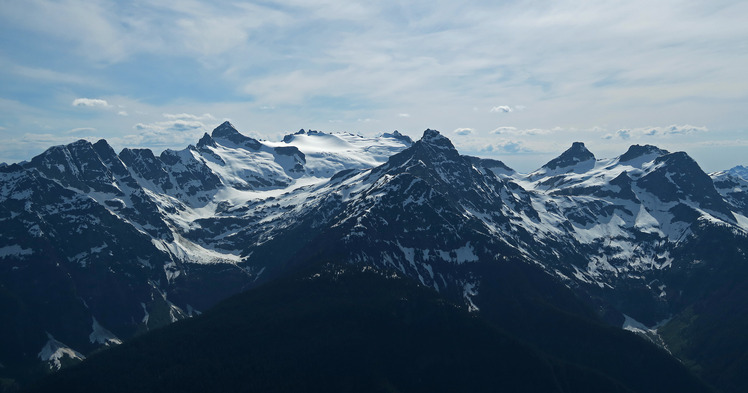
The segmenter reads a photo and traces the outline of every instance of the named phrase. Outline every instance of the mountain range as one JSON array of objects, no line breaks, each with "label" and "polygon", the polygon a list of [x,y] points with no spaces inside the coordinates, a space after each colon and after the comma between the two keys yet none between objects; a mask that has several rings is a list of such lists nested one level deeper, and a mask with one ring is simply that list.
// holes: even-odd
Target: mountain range
[{"label": "mountain range", "polygon": [[[649,145],[633,145],[619,157],[598,160],[580,141],[533,173],[518,173],[500,161],[461,155],[448,138],[430,129],[416,142],[396,131],[376,138],[302,130],[275,143],[246,137],[227,121],[183,151],[167,150],[157,156],[147,149],[123,149],[118,155],[105,140],[54,146],[28,162],[0,166],[0,312],[5,323],[0,328],[0,375],[24,383],[47,371],[60,369],[106,347],[112,347],[166,325],[199,315],[240,292],[256,293],[300,274],[330,276],[332,271],[361,270],[413,282],[472,315],[559,362],[599,373],[628,391],[662,391],[679,373],[680,362],[711,386],[728,393],[747,390],[748,379],[740,374],[748,367],[748,342],[742,333],[748,326],[748,184],[744,167],[707,175],[685,152],[671,152]],[[656,382],[643,365],[642,352],[672,379]]]}]

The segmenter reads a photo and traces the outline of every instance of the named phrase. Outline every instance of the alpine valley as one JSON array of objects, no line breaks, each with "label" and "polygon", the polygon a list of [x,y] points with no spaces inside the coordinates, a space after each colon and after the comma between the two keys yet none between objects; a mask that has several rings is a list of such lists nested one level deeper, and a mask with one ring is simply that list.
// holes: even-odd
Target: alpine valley
[{"label": "alpine valley", "polygon": [[[376,138],[302,130],[275,143],[246,137],[227,121],[182,151],[167,150],[157,156],[147,149],[123,149],[118,155],[105,140],[55,146],[27,162],[0,166],[0,375],[5,390],[36,384],[41,375],[64,368],[36,386],[43,392],[61,385],[79,391],[201,391],[219,387],[224,391],[284,391],[293,390],[380,391],[488,390],[499,391],[748,392],[748,223],[748,170],[741,167],[708,175],[686,154],[636,144],[616,158],[598,159],[579,142],[531,174],[518,173],[499,161],[460,155],[447,137],[428,129],[417,142],[395,131]],[[230,369],[245,388],[227,384]],[[257,352],[241,358],[245,346]]]}]

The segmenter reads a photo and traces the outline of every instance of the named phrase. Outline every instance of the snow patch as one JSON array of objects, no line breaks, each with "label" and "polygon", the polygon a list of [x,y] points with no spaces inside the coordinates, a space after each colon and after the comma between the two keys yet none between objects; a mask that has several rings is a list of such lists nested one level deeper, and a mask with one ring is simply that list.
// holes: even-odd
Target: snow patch
[{"label": "snow patch", "polygon": [[202,314],[203,313],[195,309],[189,304],[187,304],[186,307],[187,307],[188,315],[189,317],[198,316]]},{"label": "snow patch", "polygon": [[0,258],[13,257],[20,257],[33,254],[33,250],[29,249],[25,249],[18,245],[12,245],[8,246],[0,247]]},{"label": "snow patch", "polygon": [[140,304],[143,309],[144,313],[144,317],[143,317],[141,322],[147,326],[149,319],[149,314],[145,303],[141,302]]},{"label": "snow patch", "polygon": [[93,321],[92,326],[92,332],[89,336],[89,340],[92,344],[95,343],[101,344],[107,346],[114,345],[118,345],[122,343],[122,341],[112,333],[103,327],[99,324],[95,317],[92,317]]},{"label": "snow patch", "polygon": [[461,264],[467,262],[477,262],[479,257],[475,254],[474,249],[468,241],[466,245],[455,250],[456,258],[456,263]]},{"label": "snow patch", "polygon": [[220,263],[235,264],[241,261],[241,255],[224,252],[220,252],[216,250],[212,250],[197,244],[183,237],[177,233],[174,233],[174,241],[168,242],[161,240],[151,239],[152,243],[159,249],[172,255],[179,260],[190,263],[203,264],[216,264]]},{"label": "snow patch", "polygon": [[469,312],[476,312],[480,309],[475,305],[473,301],[473,297],[477,296],[478,292],[477,289],[477,285],[474,283],[467,282],[463,284],[463,297],[467,303]]},{"label": "snow patch", "polygon": [[45,345],[38,354],[38,357],[43,361],[49,362],[49,369],[60,370],[62,366],[61,360],[66,356],[74,360],[84,360],[85,356],[69,347],[61,342],[56,340],[51,334],[47,333],[48,339]]},{"label": "snow patch", "polygon": [[656,333],[656,329],[652,329],[639,322],[628,315],[624,314],[625,319],[622,328],[629,331],[636,333],[640,333],[644,334],[651,333]]},{"label": "snow patch", "polygon": [[659,234],[664,237],[664,235],[659,229],[659,223],[646,209],[642,204],[636,218],[634,227],[642,232],[647,233],[652,233]]}]

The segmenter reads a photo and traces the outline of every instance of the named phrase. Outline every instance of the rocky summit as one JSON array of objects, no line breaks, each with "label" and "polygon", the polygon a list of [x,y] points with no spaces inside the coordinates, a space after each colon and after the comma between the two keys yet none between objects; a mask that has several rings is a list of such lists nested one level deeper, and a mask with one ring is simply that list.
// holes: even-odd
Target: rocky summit
[{"label": "rocky summit", "polygon": [[[124,149],[117,155],[105,140],[52,147],[29,162],[0,166],[0,319],[11,322],[0,327],[0,373],[17,378],[43,361],[46,368],[59,369],[102,347],[113,346],[152,329],[200,314],[228,297],[290,275],[321,260],[406,278],[479,315],[500,315],[496,294],[511,298],[499,285],[513,269],[530,269],[528,286],[544,297],[542,288],[558,288],[549,304],[567,295],[584,305],[571,307],[603,324],[637,332],[700,372],[702,378],[729,392],[748,387],[745,377],[722,375],[709,361],[725,356],[714,342],[703,341],[704,326],[718,326],[709,333],[730,341],[735,327],[746,323],[729,310],[748,309],[748,298],[739,296],[748,283],[748,181],[739,169],[707,175],[689,155],[636,144],[618,158],[598,159],[580,141],[533,173],[519,174],[500,161],[461,155],[448,138],[430,129],[416,142],[396,131],[375,137],[302,130],[277,142],[250,139],[227,122],[182,151],[167,150],[158,155],[147,149]],[[748,343],[736,338],[729,364],[733,368],[745,365]],[[719,353],[706,360],[700,353]],[[730,307],[707,307],[716,302]]]}]

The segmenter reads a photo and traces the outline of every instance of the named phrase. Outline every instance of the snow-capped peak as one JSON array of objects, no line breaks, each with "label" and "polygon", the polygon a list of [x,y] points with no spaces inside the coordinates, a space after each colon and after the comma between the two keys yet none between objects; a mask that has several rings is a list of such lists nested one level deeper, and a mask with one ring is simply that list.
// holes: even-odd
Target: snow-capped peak
[{"label": "snow-capped peak", "polygon": [[542,167],[551,170],[571,167],[576,165],[579,163],[595,159],[594,154],[589,151],[582,142],[574,142],[571,147],[562,153],[561,155],[546,164]]},{"label": "snow-capped peak", "polygon": [[422,138],[415,144],[425,145],[430,147],[444,150],[457,152],[455,147],[449,139],[439,133],[439,131],[431,129],[428,129],[424,131]]},{"label": "snow-capped peak", "polygon": [[216,142],[228,147],[236,147],[254,150],[260,149],[262,143],[252,138],[241,134],[230,122],[226,121],[214,129],[211,135]]},{"label": "snow-capped peak", "polygon": [[51,334],[47,333],[48,340],[37,356],[40,360],[47,362],[50,369],[57,370],[62,369],[62,360],[66,357],[73,361],[80,361],[85,359],[85,356],[61,342],[55,339]]},{"label": "snow-capped peak", "polygon": [[213,130],[212,135],[214,137],[225,137],[237,134],[239,134],[238,130],[227,120]]},{"label": "snow-capped peak", "polygon": [[645,162],[651,161],[657,157],[669,154],[668,150],[661,149],[652,145],[640,145],[636,144],[629,147],[629,149],[622,155],[618,158],[620,163],[627,163],[631,164],[632,161]]},{"label": "snow-capped peak", "polygon": [[215,141],[209,134],[205,133],[204,133],[203,137],[199,140],[196,146],[199,148],[206,146],[210,146],[213,147],[217,146]]}]

